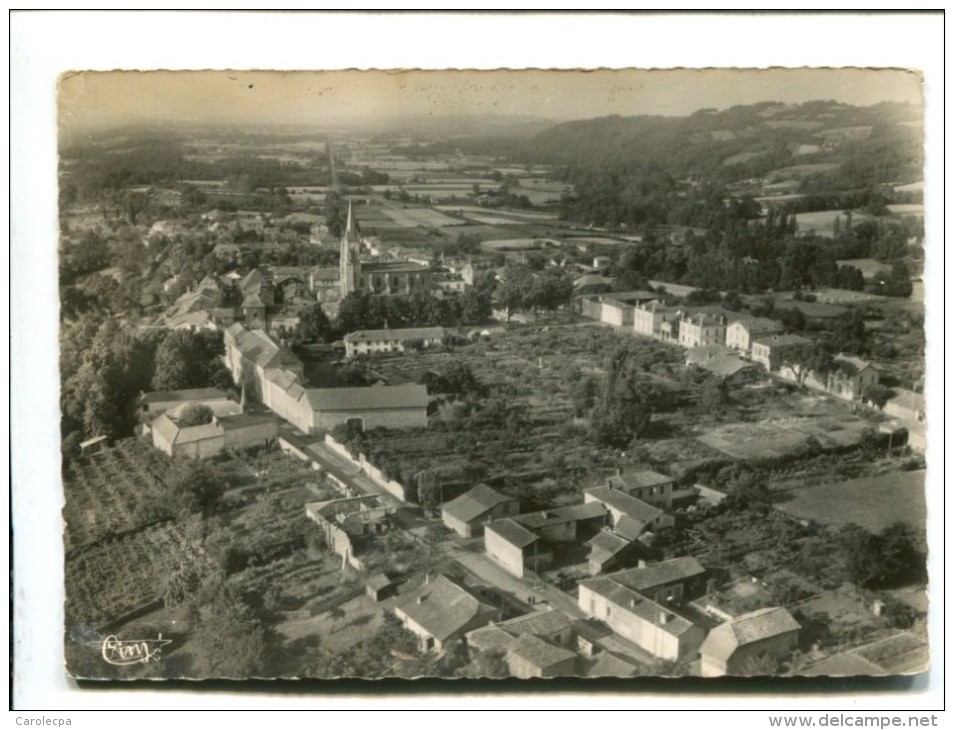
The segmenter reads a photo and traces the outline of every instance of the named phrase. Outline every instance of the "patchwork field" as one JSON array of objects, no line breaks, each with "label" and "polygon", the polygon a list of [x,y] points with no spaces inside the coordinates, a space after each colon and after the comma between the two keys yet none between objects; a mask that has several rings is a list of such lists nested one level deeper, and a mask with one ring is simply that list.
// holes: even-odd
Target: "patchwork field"
[{"label": "patchwork field", "polygon": [[838,526],[849,523],[854,523],[870,531],[876,532],[899,520],[919,529],[924,528],[926,517],[926,501],[924,491],[925,471],[898,472],[877,477],[852,480],[790,491],[791,500],[778,504],[778,508],[801,519],[810,519],[823,524]]},{"label": "patchwork field", "polygon": [[842,419],[828,418],[791,418],[753,423],[730,424],[713,430],[698,438],[701,442],[734,458],[744,460],[766,458],[774,458],[814,453],[820,449],[828,449],[856,445],[861,441],[863,431],[868,424],[859,418],[846,417]]},{"label": "patchwork field", "polygon": [[382,209],[383,214],[392,221],[400,226],[409,228],[422,226],[427,227],[442,227],[459,226],[465,223],[462,219],[451,217],[430,208],[393,208],[389,207]]}]

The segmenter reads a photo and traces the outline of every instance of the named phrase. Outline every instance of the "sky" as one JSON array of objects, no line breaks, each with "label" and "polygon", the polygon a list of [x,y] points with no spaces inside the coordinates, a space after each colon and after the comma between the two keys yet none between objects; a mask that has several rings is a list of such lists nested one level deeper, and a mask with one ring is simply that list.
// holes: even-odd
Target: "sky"
[{"label": "sky", "polygon": [[561,121],[617,114],[681,116],[705,107],[720,108],[766,101],[796,103],[825,98],[861,106],[887,101],[922,103],[921,78],[917,73],[894,69],[743,69],[603,70],[585,71],[291,71],[121,71],[64,73],[58,88],[59,118],[65,133],[152,121],[313,124],[371,120],[392,115],[461,115],[484,114],[526,115]]}]

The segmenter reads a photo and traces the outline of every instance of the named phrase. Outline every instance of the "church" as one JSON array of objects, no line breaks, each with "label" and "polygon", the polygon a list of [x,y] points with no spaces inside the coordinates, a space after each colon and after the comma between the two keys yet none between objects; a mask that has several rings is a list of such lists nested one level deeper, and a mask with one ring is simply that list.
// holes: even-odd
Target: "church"
[{"label": "church", "polygon": [[376,295],[408,295],[418,291],[430,291],[432,283],[430,271],[427,266],[407,261],[361,261],[360,256],[361,242],[354,215],[352,202],[349,200],[346,225],[341,242],[339,269],[340,298],[354,291],[370,293]]}]

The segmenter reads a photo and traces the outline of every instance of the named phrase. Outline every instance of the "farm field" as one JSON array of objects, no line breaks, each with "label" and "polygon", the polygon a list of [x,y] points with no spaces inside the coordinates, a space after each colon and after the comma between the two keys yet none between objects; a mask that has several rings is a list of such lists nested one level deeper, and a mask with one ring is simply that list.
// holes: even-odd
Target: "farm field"
[{"label": "farm field", "polygon": [[143,441],[135,439],[122,440],[116,447],[91,456],[85,461],[74,461],[68,466],[64,475],[65,506],[64,510],[66,552],[108,536],[126,533],[148,524],[170,519],[175,513],[163,478],[168,474],[170,461],[166,456]]},{"label": "farm field", "polygon": [[120,539],[76,551],[67,559],[65,569],[66,614],[67,624],[75,626],[96,626],[110,622],[161,597],[168,576],[185,564],[208,562],[200,540],[190,535],[186,525],[168,524],[151,527]]},{"label": "farm field", "polygon": [[909,215],[924,216],[924,204],[891,204],[886,207],[892,214],[901,215]]},{"label": "farm field", "polygon": [[460,219],[451,217],[430,208],[405,208],[389,207],[381,209],[384,215],[399,226],[408,228],[421,226],[430,227],[441,227],[460,226],[465,222]]},{"label": "farm field", "polygon": [[[816,235],[823,237],[832,237],[835,217],[840,217],[845,226],[845,216],[843,210],[829,210],[821,211],[799,212],[796,217],[799,232],[814,231]],[[854,212],[852,218],[854,225],[872,217],[862,213]]]},{"label": "farm field", "polygon": [[791,491],[789,500],[778,504],[778,508],[800,519],[810,519],[823,524],[837,526],[854,523],[870,531],[877,532],[896,521],[903,521],[919,530],[924,528],[926,517],[926,502],[924,492],[925,471],[896,472],[895,473],[805,488]]}]

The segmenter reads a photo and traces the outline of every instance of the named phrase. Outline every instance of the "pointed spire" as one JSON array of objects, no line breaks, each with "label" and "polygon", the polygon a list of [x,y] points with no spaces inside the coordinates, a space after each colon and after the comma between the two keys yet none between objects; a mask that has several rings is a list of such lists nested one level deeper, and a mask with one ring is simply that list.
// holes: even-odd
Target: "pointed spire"
[{"label": "pointed spire", "polygon": [[349,196],[348,207],[348,211],[344,236],[345,240],[349,242],[358,241],[357,229],[353,213],[353,207],[352,198]]}]

